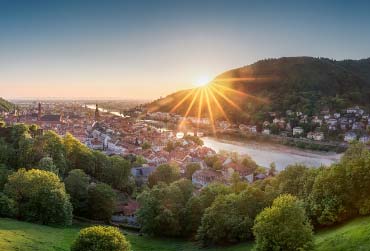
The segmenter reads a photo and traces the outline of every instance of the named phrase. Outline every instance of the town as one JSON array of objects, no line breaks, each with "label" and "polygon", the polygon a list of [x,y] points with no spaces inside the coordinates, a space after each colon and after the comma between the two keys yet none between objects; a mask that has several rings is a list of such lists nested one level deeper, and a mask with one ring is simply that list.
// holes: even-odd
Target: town
[{"label": "town", "polygon": [[[194,173],[193,182],[199,185],[204,186],[215,180],[227,180],[230,176],[230,170],[239,171],[239,174],[250,182],[254,180],[253,174],[262,179],[266,173],[252,173],[256,170],[241,173],[242,168],[225,156],[219,156],[223,172],[211,171],[204,159],[216,155],[216,151],[201,145],[196,139],[205,135],[212,135],[211,123],[208,118],[183,117],[175,113],[155,112],[149,112],[139,105],[126,110],[126,114],[108,111],[95,105],[87,105],[82,102],[55,102],[28,102],[19,104],[14,112],[2,112],[3,120],[10,125],[17,123],[36,124],[41,130],[52,130],[62,136],[69,133],[91,149],[101,151],[108,155],[135,156],[141,156],[145,161],[144,165],[136,168],[132,171],[135,177],[145,181],[153,170],[159,165],[167,163],[173,163],[179,166],[184,175],[187,164],[198,164],[202,170]],[[226,121],[216,121],[215,127],[218,135],[228,134],[257,135],[265,137],[302,140],[306,142],[323,142],[345,145],[351,141],[358,140],[363,143],[369,143],[370,118],[368,113],[356,105],[341,112],[332,113],[328,110],[323,110],[319,115],[309,116],[299,112],[288,110],[284,115],[273,112],[268,113],[269,119],[257,125],[236,124]]]}]

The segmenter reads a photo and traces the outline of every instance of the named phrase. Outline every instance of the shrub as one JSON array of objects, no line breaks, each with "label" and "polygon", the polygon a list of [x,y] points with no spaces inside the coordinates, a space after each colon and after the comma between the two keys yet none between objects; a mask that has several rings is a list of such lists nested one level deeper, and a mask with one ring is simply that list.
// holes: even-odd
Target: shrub
[{"label": "shrub", "polygon": [[113,227],[97,226],[92,226],[94,227],[89,227],[81,230],[77,238],[72,245],[71,251],[129,251],[131,250],[129,243],[123,235],[118,228]]}]

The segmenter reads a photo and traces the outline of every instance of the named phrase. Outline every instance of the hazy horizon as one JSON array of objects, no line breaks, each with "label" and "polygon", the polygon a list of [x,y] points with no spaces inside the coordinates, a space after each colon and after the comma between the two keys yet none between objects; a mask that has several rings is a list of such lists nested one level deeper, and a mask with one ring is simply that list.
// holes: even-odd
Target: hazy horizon
[{"label": "hazy horizon", "polygon": [[262,59],[295,56],[307,56],[333,58],[337,60],[367,58],[364,54],[370,51],[370,32],[368,28],[370,3],[365,1],[333,1],[329,2],[313,1],[234,1],[121,1],[40,1],[8,1],[0,3],[0,76],[1,96],[12,99],[36,98],[65,98],[76,99],[98,97],[102,99],[139,99],[152,100],[179,90],[192,88],[199,79],[213,78],[224,71],[250,64]]}]

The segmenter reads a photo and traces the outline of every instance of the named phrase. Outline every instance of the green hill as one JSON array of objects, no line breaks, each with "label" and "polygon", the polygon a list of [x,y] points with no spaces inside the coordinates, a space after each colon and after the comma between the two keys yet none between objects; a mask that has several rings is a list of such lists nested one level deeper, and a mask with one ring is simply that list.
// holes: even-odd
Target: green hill
[{"label": "green hill", "polygon": [[228,71],[216,77],[209,85],[202,98],[200,93],[198,96],[195,89],[176,92],[162,99],[157,100],[147,106],[150,111],[176,112],[185,115],[188,110],[188,115],[195,116],[199,113],[199,107],[202,107],[202,115],[208,116],[208,107],[212,109],[214,118],[223,117],[221,106],[229,118],[235,121],[261,121],[268,111],[283,112],[290,110],[301,111],[307,114],[317,113],[323,109],[340,110],[353,105],[358,105],[369,108],[370,92],[370,59],[336,61],[322,58],[302,57],[288,57],[284,58],[262,60],[250,65]]},{"label": "green hill", "polygon": [[0,111],[7,111],[7,112],[12,110],[14,107],[14,105],[8,101],[0,97]]},{"label": "green hill", "polygon": [[[18,250],[27,251],[35,250],[42,251],[67,251],[78,232],[81,226],[77,226],[61,228],[45,226],[8,219],[0,218],[0,251],[14,251]],[[347,251],[370,250],[370,217],[359,218],[337,227],[319,231],[315,236],[315,251]],[[153,238],[142,236],[132,233],[126,233],[126,236],[132,245],[133,251],[195,251],[199,250],[214,251],[248,251],[253,249],[253,243],[246,243],[229,247],[225,247],[200,249],[194,244],[188,241],[173,239]]]}]

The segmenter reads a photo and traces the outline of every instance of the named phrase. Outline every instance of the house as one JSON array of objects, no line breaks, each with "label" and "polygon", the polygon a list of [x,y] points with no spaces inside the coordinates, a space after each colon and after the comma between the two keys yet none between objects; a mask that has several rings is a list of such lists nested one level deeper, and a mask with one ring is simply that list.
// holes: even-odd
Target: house
[{"label": "house", "polygon": [[354,106],[356,107],[347,108],[347,113],[350,114],[362,115],[364,112],[364,110],[359,108],[359,106]]},{"label": "house", "polygon": [[304,130],[302,127],[294,127],[293,130],[293,136],[299,135],[303,134]]},{"label": "house", "polygon": [[213,182],[220,181],[224,181],[223,177],[221,173],[213,170],[211,169],[203,169],[196,171],[192,176],[192,183],[197,187],[204,187]]},{"label": "house", "polygon": [[351,131],[347,132],[346,132],[344,137],[344,141],[346,142],[350,142],[356,140],[357,138],[357,134],[355,132]]},{"label": "house", "polygon": [[319,141],[324,140],[324,133],[322,132],[310,132],[307,134],[307,138],[313,140]]},{"label": "house", "polygon": [[262,134],[269,135],[271,133],[270,130],[271,129],[263,129]]},{"label": "house", "polygon": [[364,135],[360,137],[359,140],[361,143],[368,144],[366,143],[370,142],[370,136],[368,135]]},{"label": "house", "polygon": [[319,124],[321,127],[322,123],[322,119],[317,118],[319,117],[315,117],[312,119],[312,123]]}]

